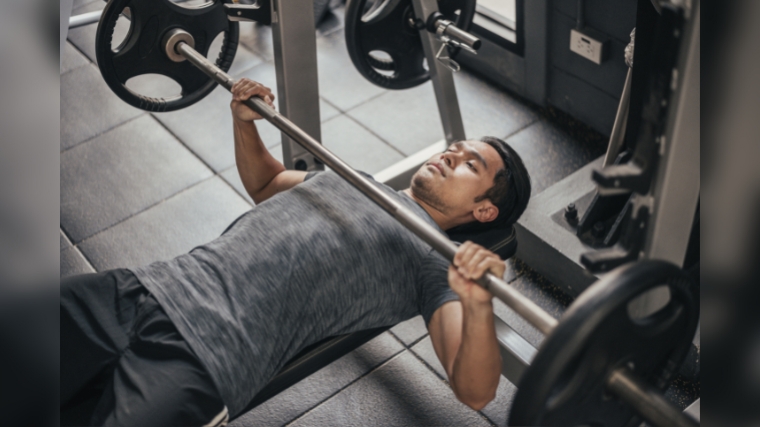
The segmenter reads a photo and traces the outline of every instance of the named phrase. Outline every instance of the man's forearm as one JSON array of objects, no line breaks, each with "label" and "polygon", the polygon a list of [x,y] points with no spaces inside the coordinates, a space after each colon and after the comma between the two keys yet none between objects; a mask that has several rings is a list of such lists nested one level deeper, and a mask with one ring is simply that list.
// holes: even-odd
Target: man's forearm
[{"label": "man's forearm", "polygon": [[495,331],[493,307],[491,303],[478,303],[462,302],[463,317],[462,332],[462,340],[454,363],[451,381],[453,388],[459,399],[475,409],[479,410],[494,398],[500,377],[501,367],[501,359]]},{"label": "man's forearm", "polygon": [[256,203],[260,202],[257,195],[281,172],[286,168],[270,154],[262,142],[255,124],[251,121],[242,121],[233,117],[236,162],[239,174],[246,190]]}]

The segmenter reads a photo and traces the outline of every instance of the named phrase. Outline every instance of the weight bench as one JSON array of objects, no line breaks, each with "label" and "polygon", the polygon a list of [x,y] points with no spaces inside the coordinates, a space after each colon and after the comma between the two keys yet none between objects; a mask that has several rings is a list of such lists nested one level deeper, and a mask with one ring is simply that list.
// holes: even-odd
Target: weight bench
[{"label": "weight bench", "polygon": [[[393,325],[370,329],[324,339],[305,348],[289,361],[279,372],[254,398],[241,413],[235,416],[236,418],[244,414],[336,360],[361,346],[391,328]],[[504,227],[489,231],[476,233],[459,233],[453,232],[448,235],[453,241],[461,243],[470,240],[487,248],[505,260],[510,258],[515,254],[517,247],[516,233],[513,226]]]}]

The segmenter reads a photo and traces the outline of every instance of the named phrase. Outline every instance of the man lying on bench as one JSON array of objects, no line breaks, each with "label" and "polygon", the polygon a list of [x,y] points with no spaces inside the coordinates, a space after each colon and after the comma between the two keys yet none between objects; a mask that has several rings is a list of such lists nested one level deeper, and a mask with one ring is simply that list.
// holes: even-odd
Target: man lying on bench
[{"label": "man lying on bench", "polygon": [[[220,425],[241,412],[287,361],[305,347],[330,336],[395,324],[422,313],[435,349],[457,398],[477,411],[494,398],[500,375],[500,361],[490,294],[473,282],[488,270],[501,277],[506,267],[497,255],[470,241],[461,245],[452,265],[347,182],[332,172],[309,173],[287,170],[267,152],[253,121],[261,118],[241,102],[256,95],[271,103],[274,97],[268,88],[244,78],[231,89],[236,161],[243,184],[257,206],[237,219],[218,239],[171,260],[129,270],[121,269],[63,279],[61,286],[61,423],[129,426]],[[530,195],[529,176],[519,156],[506,143],[493,137],[477,141],[460,141],[433,157],[415,173],[410,188],[399,192],[378,183],[383,190],[443,232],[511,226],[524,211]]]}]

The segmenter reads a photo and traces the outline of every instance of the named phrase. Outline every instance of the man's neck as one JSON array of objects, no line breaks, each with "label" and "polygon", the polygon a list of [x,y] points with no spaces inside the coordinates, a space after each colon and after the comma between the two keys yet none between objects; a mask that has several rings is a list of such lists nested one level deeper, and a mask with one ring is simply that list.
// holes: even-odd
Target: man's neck
[{"label": "man's neck", "polygon": [[415,196],[409,187],[402,191],[415,201],[429,214],[434,221],[441,229],[446,230],[454,227],[460,223],[451,218],[438,209]]}]

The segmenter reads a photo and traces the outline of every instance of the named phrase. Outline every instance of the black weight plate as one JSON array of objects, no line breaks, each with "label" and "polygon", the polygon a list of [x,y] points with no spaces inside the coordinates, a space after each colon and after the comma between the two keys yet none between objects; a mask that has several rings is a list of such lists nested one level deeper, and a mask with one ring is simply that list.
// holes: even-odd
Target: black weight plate
[{"label": "black weight plate", "polygon": [[[238,40],[238,24],[228,20],[221,0],[215,1],[194,7],[184,7],[167,0],[110,0],[105,7],[98,26],[96,38],[96,58],[103,78],[112,90],[123,100],[131,105],[144,110],[161,112],[177,110],[191,105],[205,97],[216,87],[216,83],[188,61],[174,62],[166,55],[162,41],[167,31],[176,28],[182,28],[193,36],[196,50],[206,57],[210,45],[219,33],[225,32],[222,48],[216,63],[224,72],[228,70],[236,52]],[[166,76],[177,82],[182,90],[179,96],[172,98],[154,98],[135,93],[125,85],[130,78],[146,74],[158,74]],[[117,20],[126,7],[130,10],[130,29],[124,41],[116,48],[112,50],[112,39]]]},{"label": "black weight plate", "polygon": [[[555,329],[546,337],[533,361],[522,377],[513,403],[509,420],[509,425],[530,426],[537,425],[588,426],[636,426],[642,421],[631,408],[605,391],[606,380],[614,369],[628,366],[636,376],[663,391],[681,363],[692,340],[697,326],[699,306],[689,287],[689,281],[679,268],[667,262],[648,260],[625,265],[614,270],[588,288],[568,309]],[[628,304],[639,295],[665,284],[670,292],[670,299],[664,308],[643,318],[633,319],[628,313]]]},{"label": "black weight plate", "polygon": [[[411,0],[349,0],[346,7],[345,22],[345,34],[349,55],[357,70],[372,83],[387,89],[405,89],[419,85],[429,80],[430,76],[423,63],[425,57],[421,42],[419,30],[412,27],[409,22],[415,18]],[[460,28],[469,30],[475,11],[475,0],[438,0],[438,6],[440,12]],[[374,52],[382,52],[391,59],[386,59],[375,56]]]}]

